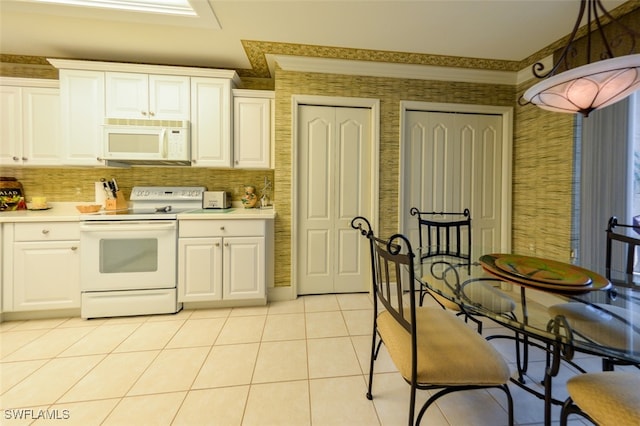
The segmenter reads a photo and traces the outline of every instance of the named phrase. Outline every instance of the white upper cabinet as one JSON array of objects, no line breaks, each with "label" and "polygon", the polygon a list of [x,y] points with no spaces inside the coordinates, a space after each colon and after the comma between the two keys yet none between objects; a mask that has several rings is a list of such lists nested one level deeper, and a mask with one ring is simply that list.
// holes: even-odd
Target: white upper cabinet
[{"label": "white upper cabinet", "polygon": [[234,127],[233,131],[234,145],[234,167],[249,169],[265,169],[271,167],[272,127],[274,92],[270,91],[263,91],[234,89]]},{"label": "white upper cabinet", "polygon": [[52,59],[47,60],[60,71],[63,132],[66,147],[65,164],[99,165],[105,163],[102,159],[103,127],[106,119],[176,120],[190,121],[192,166],[226,168],[232,168],[232,89],[241,82],[235,71],[202,68]]},{"label": "white upper cabinet", "polygon": [[0,165],[61,165],[62,150],[61,146],[60,111],[60,94],[57,81],[51,80],[20,79],[5,78],[0,81]]},{"label": "white upper cabinet", "polygon": [[22,104],[21,88],[19,87],[0,85],[0,120],[1,124],[0,129],[0,164],[9,165],[16,165],[21,164],[22,160]]},{"label": "white upper cabinet", "polygon": [[191,130],[192,152],[192,166],[205,167],[230,168],[231,164],[231,117],[231,102],[232,92],[231,79],[191,77]]},{"label": "white upper cabinet", "polygon": [[62,150],[61,146],[60,105],[60,96],[58,88],[44,88],[24,87],[23,92],[23,154],[26,158],[25,165],[57,165],[61,163]]},{"label": "white upper cabinet", "polygon": [[189,109],[190,79],[186,76],[162,75],[152,75],[136,73],[106,72],[106,114],[108,118],[148,119],[157,120],[189,120]]},{"label": "white upper cabinet", "polygon": [[61,94],[63,155],[63,163],[70,165],[83,165],[88,166],[104,164],[103,156],[103,128],[105,113],[105,73],[100,71],[63,69],[59,73]]}]

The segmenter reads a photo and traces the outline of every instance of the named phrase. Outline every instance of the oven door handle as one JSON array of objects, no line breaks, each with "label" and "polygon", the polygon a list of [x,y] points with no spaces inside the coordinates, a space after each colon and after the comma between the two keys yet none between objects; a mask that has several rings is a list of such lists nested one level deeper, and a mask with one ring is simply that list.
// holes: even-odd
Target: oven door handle
[{"label": "oven door handle", "polygon": [[130,221],[124,221],[116,223],[102,223],[98,222],[86,223],[80,223],[80,232],[105,231],[133,231],[132,226],[136,226],[135,231],[159,231],[176,229],[176,226],[175,222],[154,223]]}]

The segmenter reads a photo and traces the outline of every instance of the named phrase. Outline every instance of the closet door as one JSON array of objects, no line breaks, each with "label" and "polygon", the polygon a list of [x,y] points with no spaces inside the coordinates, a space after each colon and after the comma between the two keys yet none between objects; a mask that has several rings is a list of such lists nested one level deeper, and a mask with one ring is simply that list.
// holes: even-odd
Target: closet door
[{"label": "closet door", "polygon": [[370,110],[365,108],[314,106],[303,105],[299,109],[297,183],[298,192],[296,198],[298,215],[297,244],[298,253],[297,278],[298,294],[336,293],[368,291],[370,284],[368,265],[368,247],[364,238],[349,226],[353,217],[370,211],[371,199],[370,159],[371,153],[371,133]]},{"label": "closet door", "polygon": [[405,184],[404,204],[402,209],[405,228],[404,232],[409,234],[413,244],[418,245],[417,219],[408,212],[411,207],[417,207],[422,211],[462,212],[466,208],[470,209],[472,220],[472,244],[476,252],[471,254],[476,258],[481,252],[501,251],[502,191],[502,115],[431,112],[427,111],[406,111],[405,124],[405,146],[402,173]]}]

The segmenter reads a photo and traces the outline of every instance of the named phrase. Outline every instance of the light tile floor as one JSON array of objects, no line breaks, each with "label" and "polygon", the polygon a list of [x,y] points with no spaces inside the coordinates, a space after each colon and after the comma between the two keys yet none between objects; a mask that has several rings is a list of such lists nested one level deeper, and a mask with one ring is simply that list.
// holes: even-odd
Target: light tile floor
[{"label": "light tile floor", "polygon": [[[401,378],[384,350],[376,364],[373,402],[366,399],[372,313],[371,297],[366,294],[303,296],[293,301],[271,303],[266,307],[182,311],[178,314],[89,320],[71,318],[5,322],[0,325],[0,367],[1,371],[0,424],[111,425],[406,425],[409,387]],[[427,412],[422,424],[492,426],[506,424],[505,399],[501,391],[456,392],[443,398]],[[538,425],[543,423],[543,402],[514,385],[510,385],[515,403],[516,423],[522,425]],[[529,383],[541,379],[544,366],[544,356],[534,351],[531,355]],[[567,365],[554,383],[554,396],[560,399],[567,397],[563,382],[575,372]],[[512,340],[491,340],[515,370]],[[601,368],[598,360],[585,357],[580,359],[591,371]],[[485,322],[485,335],[500,332],[491,322]],[[418,401],[425,401],[429,393],[420,391]],[[554,406],[554,419],[558,418],[559,408]],[[572,424],[585,424],[576,418]]]}]

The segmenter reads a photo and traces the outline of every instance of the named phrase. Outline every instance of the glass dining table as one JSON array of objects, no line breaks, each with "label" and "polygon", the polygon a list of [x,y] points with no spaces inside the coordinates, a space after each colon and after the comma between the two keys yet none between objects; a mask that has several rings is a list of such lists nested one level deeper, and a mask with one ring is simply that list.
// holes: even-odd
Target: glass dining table
[{"label": "glass dining table", "polygon": [[[545,401],[545,425],[551,425],[551,405],[564,402],[552,398],[552,381],[563,363],[568,363],[583,371],[574,361],[574,355],[579,352],[603,358],[603,369],[609,369],[618,364],[640,365],[640,275],[611,271],[611,279],[578,266],[536,257],[499,253],[483,254],[469,265],[461,264],[458,259],[440,255],[421,258],[428,251],[419,249],[415,251],[415,278],[424,290],[457,306],[462,314],[487,318],[512,331],[513,335],[490,336],[486,338],[505,337],[516,339],[518,376],[511,381]],[[547,353],[542,392],[526,384],[524,378],[528,362],[528,350],[532,345],[543,350]]]}]

